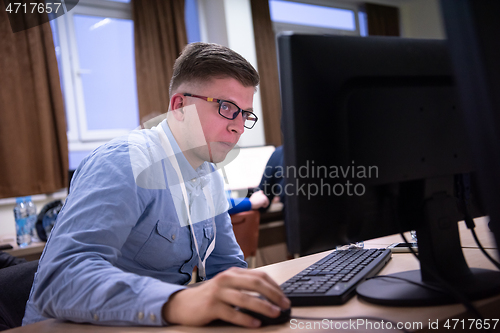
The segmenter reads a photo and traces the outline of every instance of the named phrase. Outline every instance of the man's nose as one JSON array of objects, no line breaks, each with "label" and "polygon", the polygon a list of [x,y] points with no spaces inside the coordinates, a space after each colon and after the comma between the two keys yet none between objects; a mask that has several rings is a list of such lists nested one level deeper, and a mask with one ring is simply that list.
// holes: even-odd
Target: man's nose
[{"label": "man's nose", "polygon": [[241,112],[240,112],[235,119],[231,120],[230,121],[228,128],[231,132],[234,132],[240,135],[244,132],[244,120]]}]

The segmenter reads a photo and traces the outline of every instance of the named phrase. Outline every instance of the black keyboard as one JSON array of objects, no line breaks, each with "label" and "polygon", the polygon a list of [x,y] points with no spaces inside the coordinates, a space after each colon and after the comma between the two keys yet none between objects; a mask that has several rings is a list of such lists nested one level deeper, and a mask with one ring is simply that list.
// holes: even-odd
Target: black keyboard
[{"label": "black keyboard", "polygon": [[350,249],[348,250],[338,250],[331,253],[291,278],[281,285],[281,288],[287,297],[291,300],[292,306],[306,306],[343,304],[354,295],[356,286],[367,278],[373,276],[379,272],[391,258],[391,251],[386,249]]}]

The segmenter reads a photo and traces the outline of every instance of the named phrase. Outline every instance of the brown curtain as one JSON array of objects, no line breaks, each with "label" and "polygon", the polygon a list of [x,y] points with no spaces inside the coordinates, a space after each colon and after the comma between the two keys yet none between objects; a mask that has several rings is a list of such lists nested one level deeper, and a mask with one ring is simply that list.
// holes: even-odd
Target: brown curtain
[{"label": "brown curtain", "polygon": [[168,111],[169,101],[169,85],[172,74],[173,65],[182,50],[187,43],[187,36],[184,17],[184,0],[132,0],[132,12],[134,23],[136,70],[139,111],[141,124],[158,115]]},{"label": "brown curtain", "polygon": [[260,89],[266,144],[270,144],[277,146],[282,145],[282,136],[280,123],[281,119],[281,106],[279,84],[276,49],[275,44],[275,36],[270,15],[268,0],[251,0],[251,4],[258,68],[261,80],[260,85]]},{"label": "brown curtain", "polygon": [[397,7],[382,5],[366,3],[365,6],[367,16],[368,26],[368,34],[371,36],[400,36],[399,10]]},{"label": "brown curtain", "polygon": [[[68,186],[68,146],[66,132],[66,120],[57,64],[50,25],[46,23],[27,30],[13,33],[6,12],[1,9],[0,14],[0,164],[0,198],[13,197],[53,192]],[[24,17],[26,26],[35,26],[29,20],[42,20],[37,14]]]}]

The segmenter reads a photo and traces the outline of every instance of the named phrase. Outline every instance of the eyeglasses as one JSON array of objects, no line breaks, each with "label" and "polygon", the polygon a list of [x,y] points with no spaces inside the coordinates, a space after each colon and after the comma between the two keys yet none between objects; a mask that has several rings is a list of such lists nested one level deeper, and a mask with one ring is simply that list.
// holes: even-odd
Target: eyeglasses
[{"label": "eyeglasses", "polygon": [[186,93],[182,94],[185,96],[193,97],[205,100],[209,102],[215,102],[219,104],[218,113],[223,117],[227,119],[233,120],[239,115],[240,111],[244,120],[244,127],[248,129],[252,129],[257,121],[258,119],[256,115],[252,112],[243,110],[236,105],[235,103],[225,100],[213,98],[197,95]]}]

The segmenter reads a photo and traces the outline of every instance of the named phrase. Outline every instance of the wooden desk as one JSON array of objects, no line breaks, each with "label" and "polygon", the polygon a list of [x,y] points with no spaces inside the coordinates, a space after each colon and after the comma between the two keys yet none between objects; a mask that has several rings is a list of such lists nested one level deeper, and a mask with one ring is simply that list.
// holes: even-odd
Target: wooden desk
[{"label": "wooden desk", "polygon": [[16,244],[10,244],[14,247],[13,248],[9,250],[8,250],[3,251],[10,254],[13,256],[26,259],[27,261],[38,260],[40,257],[42,253],[45,246],[45,242],[34,242],[27,246],[28,247],[21,248]]},{"label": "wooden desk", "polygon": [[[396,322],[410,323],[422,323],[423,331],[437,331],[425,329],[428,323],[438,320],[442,324],[447,318],[459,319],[468,318],[464,313],[464,307],[458,304],[454,305],[423,307],[393,307],[374,305],[354,297],[349,301],[341,306],[293,307],[292,316],[314,317],[320,319],[334,317],[375,317]],[[94,332],[183,332],[188,333],[195,332],[248,332],[248,329],[231,326],[214,325],[200,328],[177,326],[156,328],[152,327],[109,327],[68,323],[51,319],[45,321],[8,331],[14,333],[22,333],[35,332],[39,333]],[[258,269],[266,272],[280,284],[326,255],[329,251],[320,253],[259,268]],[[384,268],[380,274],[387,274],[420,268],[417,260],[410,254],[393,254],[392,260]],[[500,319],[500,295],[474,302],[475,305],[483,315],[485,319]],[[464,248],[464,253],[469,266],[483,268],[494,269],[493,265],[475,248]],[[289,323],[266,327],[257,330],[264,332],[319,332],[330,331],[325,329],[303,329],[295,328]],[[396,235],[372,240],[365,242],[365,247],[377,247],[386,246],[394,242],[400,241],[400,237]],[[477,228],[481,238],[486,242],[491,236],[484,221],[480,221]],[[470,241],[470,233],[461,229],[462,244]],[[499,259],[495,249],[489,249],[488,252],[497,259]],[[500,331],[500,321],[496,328]],[[376,331],[368,329],[359,331]],[[380,333],[385,330],[375,330]],[[401,332],[396,330],[390,330],[394,332]],[[306,323],[311,321],[301,321]]]}]

